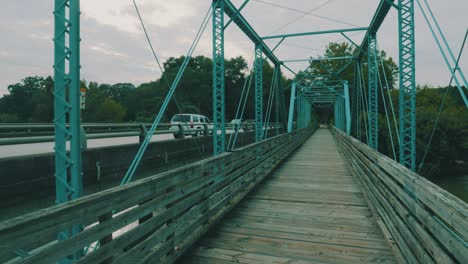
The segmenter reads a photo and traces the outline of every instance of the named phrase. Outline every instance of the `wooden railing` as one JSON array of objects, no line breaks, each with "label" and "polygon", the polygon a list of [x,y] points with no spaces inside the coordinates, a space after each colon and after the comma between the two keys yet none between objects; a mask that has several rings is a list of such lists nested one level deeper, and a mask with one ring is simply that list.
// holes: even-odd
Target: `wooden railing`
[{"label": "wooden railing", "polygon": [[[172,262],[208,230],[208,228],[240,201],[243,197],[313,133],[313,129],[304,129],[281,135],[205,160],[120,187],[110,189],[69,202],[19,217],[0,223],[0,263],[54,263],[61,259],[74,255],[79,257],[76,263],[159,263]],[[57,240],[57,234],[64,230],[69,230],[75,224],[83,227],[82,231],[64,240]],[[89,245],[93,245],[86,253],[82,253]],[[101,245],[93,250],[97,241]]]},{"label": "wooden railing", "polygon": [[400,263],[466,263],[468,256],[467,242],[468,234],[468,207],[466,203],[387,157],[370,148],[363,143],[339,130],[332,128],[339,147],[347,158],[353,173],[363,188],[378,216],[378,221],[382,221],[384,232],[393,246],[396,256]]}]

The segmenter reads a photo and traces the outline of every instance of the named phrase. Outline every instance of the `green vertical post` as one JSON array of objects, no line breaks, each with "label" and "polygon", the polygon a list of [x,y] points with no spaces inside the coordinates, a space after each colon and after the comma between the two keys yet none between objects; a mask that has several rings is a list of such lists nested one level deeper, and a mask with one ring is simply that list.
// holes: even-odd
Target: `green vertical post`
[{"label": "green vertical post", "polygon": [[65,39],[69,26],[65,21],[66,2],[55,0],[54,17],[54,122],[55,144],[54,148],[55,152],[55,167],[56,189],[56,203],[59,204],[67,201],[67,193],[72,190],[68,189],[67,173],[68,169],[71,165],[71,161],[66,152],[66,144],[67,140],[70,136],[70,132],[67,128],[66,123],[66,119],[68,110],[65,106],[67,103],[66,96],[66,87],[69,83],[65,69],[66,58],[68,58],[68,47],[65,46]]},{"label": "green vertical post", "polygon": [[348,81],[344,81],[344,97],[345,107],[346,119],[345,117],[346,123],[346,132],[349,136],[351,133],[351,117],[350,100],[348,84]]},{"label": "green vertical post", "polygon": [[[55,143],[54,147],[55,155],[56,201],[57,205],[78,198],[82,195],[82,164],[81,160],[80,99],[80,0],[55,0],[54,9],[54,127]],[[81,229],[79,225],[74,225],[63,231],[58,234],[58,240],[63,240],[79,232]],[[79,258],[81,254],[81,250],[75,254],[59,262],[66,263],[73,259]],[[66,147],[68,140],[70,143],[70,151],[67,152]],[[67,119],[70,125],[67,128]]]},{"label": "green vertical post", "polygon": [[368,111],[369,129],[369,136],[368,145],[372,148],[378,150],[378,78],[377,80],[378,74],[377,55],[376,34],[370,34],[368,40],[368,83],[369,81],[368,90],[368,95],[369,107]]},{"label": "green vertical post", "polygon": [[263,121],[262,123],[263,115],[263,56],[262,45],[256,43],[255,50],[255,122],[256,120],[255,127],[256,142],[263,140]]},{"label": "green vertical post", "polygon": [[289,111],[288,120],[287,131],[288,133],[292,132],[293,128],[294,112],[295,109],[294,108],[296,100],[296,82],[294,82],[292,83],[290,99]]},{"label": "green vertical post", "polygon": [[334,117],[335,127],[339,129],[339,115],[338,100],[340,99],[336,98],[334,105]]},{"label": "green vertical post", "polygon": [[276,132],[276,135],[279,135],[280,132],[279,127],[280,115],[279,117],[280,111],[280,86],[281,78],[280,71],[280,67],[279,65],[275,65],[275,69],[274,74],[276,75],[275,92],[275,112],[276,124],[275,128]]},{"label": "green vertical post", "polygon": [[399,87],[400,85],[399,94],[399,118],[400,124],[399,128],[400,138],[400,163],[414,172],[416,167],[416,146],[415,142],[416,134],[416,98],[415,75],[415,48],[414,25],[414,0],[399,0],[398,16],[399,20]]},{"label": "green vertical post", "polygon": [[298,90],[297,93],[297,101],[296,105],[297,111],[296,128],[299,129],[303,127],[301,127],[302,111],[302,97]]},{"label": "green vertical post", "polygon": [[361,140],[361,134],[360,136],[361,130],[361,89],[360,68],[360,63],[356,62],[356,69],[355,73],[356,77],[356,82],[354,88],[356,96],[356,138],[360,140]]},{"label": "green vertical post", "polygon": [[70,76],[69,99],[71,107],[69,117],[70,129],[72,136],[70,142],[70,156],[72,161],[71,174],[71,183],[72,187],[75,191],[72,194],[71,199],[76,199],[82,196],[82,172],[81,149],[81,138],[80,95],[81,97],[80,88],[80,19],[80,0],[70,0],[70,22],[71,22],[69,39],[71,52],[70,57]]},{"label": "green vertical post", "polygon": [[212,20],[213,24],[212,28],[213,40],[213,127],[213,140],[214,154],[215,156],[225,152],[225,137],[226,133],[225,128],[225,82],[224,51],[224,0],[214,0],[212,4]]},{"label": "green vertical post", "polygon": [[[54,96],[55,158],[56,198],[56,204],[63,203],[81,196],[82,192],[81,150],[80,139],[80,106],[79,102],[80,96],[80,64],[79,60],[80,52],[79,48],[80,42],[79,25],[80,21],[79,0],[65,1],[60,1],[55,1],[54,22]],[[66,147],[67,141],[70,141],[70,152],[66,152]],[[68,128],[66,123],[68,117],[70,124]]]},{"label": "green vertical post", "polygon": [[279,64],[278,64],[274,66],[278,68],[277,75],[277,79],[278,91],[279,97],[277,97],[279,100],[279,105],[280,117],[282,128],[282,133],[286,132],[288,119],[286,106],[285,99],[285,94],[282,85],[281,65]]}]

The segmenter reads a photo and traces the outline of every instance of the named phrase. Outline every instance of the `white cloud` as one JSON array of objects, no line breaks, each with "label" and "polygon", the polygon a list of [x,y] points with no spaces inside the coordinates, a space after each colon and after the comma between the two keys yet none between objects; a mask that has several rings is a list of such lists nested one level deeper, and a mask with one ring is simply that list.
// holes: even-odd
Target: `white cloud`
[{"label": "white cloud", "polygon": [[[105,25],[109,25],[121,30],[132,33],[136,33],[140,32],[140,25],[136,18],[137,14],[135,9],[131,0],[82,0],[81,5],[83,14],[94,19],[99,23]],[[184,18],[197,15],[197,11],[194,7],[194,0],[162,1],[140,0],[135,0],[138,6],[145,23],[166,27],[175,26]]]},{"label": "white cloud", "polygon": [[[82,47],[81,51],[82,77],[88,80],[110,83],[126,81],[137,84],[155,79],[160,75],[147,44],[131,0],[81,0],[82,13],[81,24]],[[18,0],[5,2],[0,10],[0,34],[4,37],[0,46],[0,93],[5,93],[7,85],[18,82],[26,76],[52,74],[53,54],[53,0]],[[136,0],[138,4],[156,52],[162,61],[170,57],[185,55],[212,0]],[[252,0],[247,5],[242,12],[259,35],[264,36],[276,30],[275,34],[311,31],[351,27],[345,24],[310,16],[305,16],[283,28],[285,24],[304,15],[300,13],[268,5]],[[418,9],[416,13],[416,56],[417,82],[435,85],[445,85],[450,75]],[[434,0],[430,2],[454,53],[458,53],[466,27],[466,16],[464,10],[468,9],[468,2],[464,0],[453,0],[449,3]],[[313,13],[357,25],[368,25],[378,4],[376,0],[334,0]],[[325,46],[329,41],[345,40],[339,35],[288,38],[275,52],[279,59],[301,59],[322,54]],[[225,54],[227,58],[241,55],[250,61],[253,45],[235,25],[231,24],[226,32],[225,39]],[[378,34],[379,45],[398,62],[398,37],[396,11],[392,9]],[[287,6],[307,12],[326,1],[294,0],[262,0],[264,1]],[[210,22],[195,54],[211,57],[211,23]],[[467,75],[468,52],[465,52],[460,64]],[[348,34],[356,43],[361,44],[363,34]],[[296,71],[306,67],[305,63],[289,64]],[[245,0],[232,0],[237,7]],[[272,41],[267,44],[272,48],[277,43]],[[283,72],[291,77],[288,71]]]}]

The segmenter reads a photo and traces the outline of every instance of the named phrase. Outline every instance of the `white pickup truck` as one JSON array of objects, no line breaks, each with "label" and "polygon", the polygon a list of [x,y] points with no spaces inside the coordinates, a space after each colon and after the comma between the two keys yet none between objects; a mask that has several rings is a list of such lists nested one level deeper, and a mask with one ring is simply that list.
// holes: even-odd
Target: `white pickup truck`
[{"label": "white pickup truck", "polygon": [[[209,119],[205,116],[196,114],[177,114],[173,116],[170,122],[171,124],[170,130],[173,131],[174,138],[178,138],[181,136],[179,132],[179,124],[181,125],[184,131],[184,135],[190,135],[195,136],[202,135],[204,131],[200,131],[206,128],[204,125],[206,125],[211,134],[212,133],[213,125]],[[197,131],[192,131],[195,129],[200,129]]]}]

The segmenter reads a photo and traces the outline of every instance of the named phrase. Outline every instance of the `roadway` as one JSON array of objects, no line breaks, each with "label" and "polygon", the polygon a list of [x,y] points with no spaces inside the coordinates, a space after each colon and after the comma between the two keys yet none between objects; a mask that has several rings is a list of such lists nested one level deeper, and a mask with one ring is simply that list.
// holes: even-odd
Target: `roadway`
[{"label": "roadway", "polygon": [[[23,156],[54,153],[54,142],[44,142],[42,143],[16,144],[14,145],[0,145],[0,158],[7,158]],[[132,136],[128,137],[109,138],[97,139],[87,139],[87,148],[90,149],[102,147],[116,146],[118,145],[135,144],[139,142],[139,136]],[[157,134],[152,136],[151,142],[171,140],[174,139],[173,134]],[[229,134],[233,132],[233,130],[227,130],[226,133]],[[243,132],[242,128],[239,132]],[[185,137],[191,137],[190,135]],[[66,147],[69,149],[69,146]]]}]

